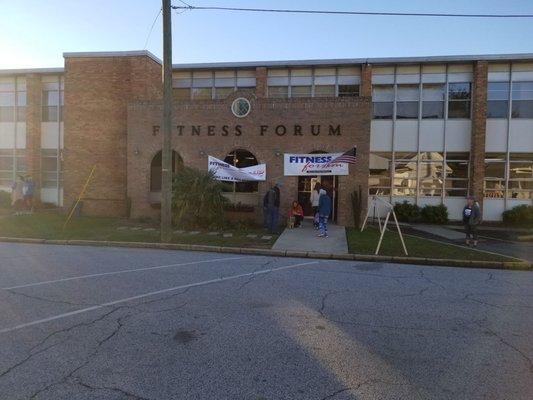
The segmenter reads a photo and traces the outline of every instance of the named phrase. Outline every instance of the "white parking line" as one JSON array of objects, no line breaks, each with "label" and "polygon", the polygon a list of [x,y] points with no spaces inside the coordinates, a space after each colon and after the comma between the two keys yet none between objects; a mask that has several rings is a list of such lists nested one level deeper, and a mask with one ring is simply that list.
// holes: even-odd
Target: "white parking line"
[{"label": "white parking line", "polygon": [[144,271],[150,270],[161,269],[183,266],[206,263],[234,260],[248,258],[245,256],[240,256],[238,257],[232,257],[220,258],[205,260],[165,265],[146,267],[101,273],[84,275],[54,280],[44,281],[8,287],[0,288],[0,290],[11,290],[55,283],[91,278],[112,275]]},{"label": "white parking line", "polygon": [[57,315],[22,324],[9,328],[0,329],[0,334],[10,332],[24,328],[52,321],[68,317],[111,306],[143,298],[161,294],[177,290],[207,285],[240,278],[264,274],[277,271],[308,265],[316,264],[320,261],[313,261],[311,262],[301,263],[247,273],[223,277],[205,281],[183,285],[146,293],[97,305]]}]

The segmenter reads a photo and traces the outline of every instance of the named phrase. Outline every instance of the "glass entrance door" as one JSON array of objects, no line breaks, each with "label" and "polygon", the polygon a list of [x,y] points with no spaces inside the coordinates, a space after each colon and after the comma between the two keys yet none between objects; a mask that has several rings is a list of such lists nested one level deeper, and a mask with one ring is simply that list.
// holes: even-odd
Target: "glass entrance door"
[{"label": "glass entrance door", "polygon": [[298,176],[298,201],[301,205],[304,212],[304,216],[313,216],[313,210],[310,201],[311,191],[315,188],[316,183],[320,183],[323,189],[327,191],[332,200],[332,215],[329,217],[334,221],[336,221],[337,215],[337,211],[338,197],[337,193],[338,189],[338,181],[337,176]]}]

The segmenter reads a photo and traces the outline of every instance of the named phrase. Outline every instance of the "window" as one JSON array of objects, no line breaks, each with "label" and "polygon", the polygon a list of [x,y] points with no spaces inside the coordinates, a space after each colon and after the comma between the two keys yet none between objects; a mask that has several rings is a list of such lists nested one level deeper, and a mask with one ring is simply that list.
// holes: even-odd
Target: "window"
[{"label": "window", "polygon": [[192,88],[191,91],[192,95],[192,99],[197,100],[211,100],[212,98],[212,88]]},{"label": "window", "polygon": [[417,180],[417,153],[396,153],[396,159],[394,167],[395,167],[393,181],[393,196],[416,196]]},{"label": "window", "polygon": [[423,84],[422,93],[422,118],[429,119],[444,118],[444,110],[445,88],[445,84]]},{"label": "window", "polygon": [[391,153],[370,153],[369,162],[369,195],[390,195],[391,171],[392,156]]},{"label": "window", "polygon": [[291,97],[311,97],[312,92],[311,90],[311,86],[291,86]]},{"label": "window", "polygon": [[335,85],[317,85],[319,86],[315,86],[315,90],[314,95],[316,97],[335,97]]},{"label": "window", "polygon": [[509,177],[507,197],[517,199],[533,199],[533,158],[531,154],[523,153],[510,153],[509,168]]},{"label": "window", "polygon": [[[162,185],[162,151],[159,151],[153,158],[151,162],[150,169],[150,192],[160,192]],[[176,151],[172,151],[172,173],[175,173],[183,165],[183,161],[180,155]]]},{"label": "window", "polygon": [[449,83],[448,88],[448,118],[470,118],[471,98],[471,83]]},{"label": "window", "polygon": [[269,86],[268,89],[268,97],[275,98],[288,98],[288,86]]},{"label": "window", "polygon": [[393,115],[394,90],[392,85],[374,85],[372,89],[373,111],[373,119],[392,119]]},{"label": "window", "polygon": [[6,187],[10,187],[13,181],[13,169],[14,165],[13,150],[0,149],[0,186]]},{"label": "window", "polygon": [[[242,149],[237,149],[232,151],[224,157],[224,162],[235,166],[238,168],[243,168],[258,165],[258,162],[255,156],[250,152],[246,150]],[[240,193],[252,193],[258,191],[258,182],[248,181],[244,182],[226,183],[226,191],[233,191]]]},{"label": "window", "polygon": [[512,118],[533,118],[533,82],[512,82]]},{"label": "window", "polygon": [[178,101],[183,100],[190,100],[191,98],[191,89],[189,88],[173,88],[173,99]]},{"label": "window", "polygon": [[232,87],[215,87],[215,99],[224,99],[234,92],[234,88]]},{"label": "window", "polygon": [[58,184],[58,161],[59,163],[59,184],[61,187],[62,179],[62,171],[61,160],[58,160],[57,156],[58,154],[56,149],[41,149],[41,183],[43,188],[57,188]]},{"label": "window", "polygon": [[42,100],[42,122],[58,122],[63,120],[62,107],[64,103],[62,87],[60,90],[60,85],[62,86],[62,82],[57,81],[57,77],[50,77],[50,82],[47,78],[43,83]]},{"label": "window", "polygon": [[338,88],[338,96],[341,97],[355,97],[359,95],[359,85],[339,85]]},{"label": "window", "polygon": [[445,171],[446,175],[445,184],[445,195],[449,197],[465,197],[468,195],[469,175],[469,153],[447,153],[446,158]]},{"label": "window", "polygon": [[[9,89],[14,91],[0,91],[0,122],[13,122],[15,115],[15,98],[14,85],[11,87],[10,85]],[[8,90],[7,86],[4,90]]]},{"label": "window", "polygon": [[442,194],[444,174],[443,167],[443,154],[438,152],[426,152],[420,154],[419,173],[419,196],[441,196]]},{"label": "window", "polygon": [[489,82],[487,86],[487,118],[508,118],[508,108],[509,100],[508,102],[509,92],[509,82]]},{"label": "window", "polygon": [[497,198],[504,198],[505,184],[506,156],[502,153],[486,153],[485,164],[484,196],[484,197]]},{"label": "window", "polygon": [[419,85],[413,84],[415,85],[410,84],[408,85],[397,85],[396,110],[396,119],[414,119],[418,118]]}]

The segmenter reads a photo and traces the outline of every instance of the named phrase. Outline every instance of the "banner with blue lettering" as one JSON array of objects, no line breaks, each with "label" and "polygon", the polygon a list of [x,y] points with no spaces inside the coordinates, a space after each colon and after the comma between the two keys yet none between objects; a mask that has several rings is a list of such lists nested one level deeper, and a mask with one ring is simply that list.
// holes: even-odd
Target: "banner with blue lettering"
[{"label": "banner with blue lettering", "polygon": [[348,164],[344,162],[333,162],[331,161],[344,154],[342,153],[304,154],[286,154],[284,156],[284,175],[287,176],[323,175],[348,175],[349,171]]}]

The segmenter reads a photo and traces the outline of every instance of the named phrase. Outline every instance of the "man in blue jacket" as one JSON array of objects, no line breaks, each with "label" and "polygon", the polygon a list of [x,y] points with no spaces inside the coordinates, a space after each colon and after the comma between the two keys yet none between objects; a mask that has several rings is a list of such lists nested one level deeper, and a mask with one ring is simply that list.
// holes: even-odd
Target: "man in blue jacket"
[{"label": "man in blue jacket", "polygon": [[326,238],[328,237],[327,228],[328,219],[331,212],[332,205],[331,200],[325,189],[320,189],[319,194],[319,203],[318,207],[319,221],[319,225],[320,233],[316,236]]}]

